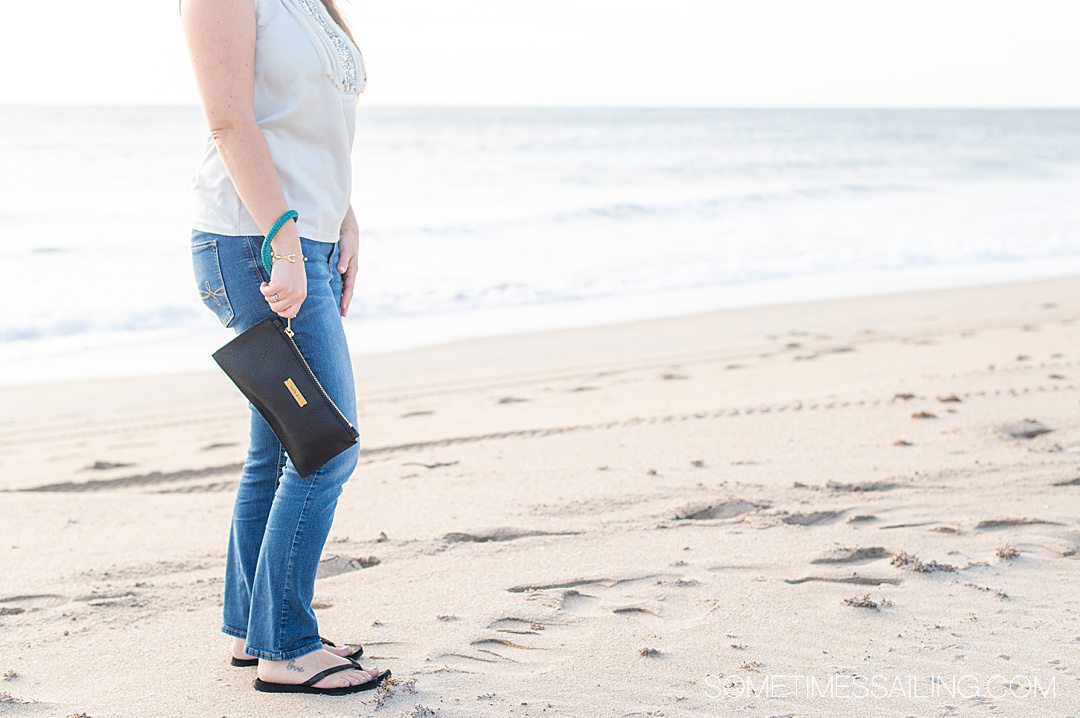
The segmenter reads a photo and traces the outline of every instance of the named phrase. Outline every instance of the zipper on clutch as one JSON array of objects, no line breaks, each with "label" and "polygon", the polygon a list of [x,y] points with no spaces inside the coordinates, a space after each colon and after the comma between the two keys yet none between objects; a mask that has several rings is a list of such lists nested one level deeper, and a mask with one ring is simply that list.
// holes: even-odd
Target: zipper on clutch
[{"label": "zipper on clutch", "polygon": [[294,348],[321,392],[341,418],[351,429],[355,429],[354,425],[347,419],[327,393],[321,384],[314,372],[310,367],[299,348],[294,339],[290,321],[289,325],[283,330],[288,337]]}]

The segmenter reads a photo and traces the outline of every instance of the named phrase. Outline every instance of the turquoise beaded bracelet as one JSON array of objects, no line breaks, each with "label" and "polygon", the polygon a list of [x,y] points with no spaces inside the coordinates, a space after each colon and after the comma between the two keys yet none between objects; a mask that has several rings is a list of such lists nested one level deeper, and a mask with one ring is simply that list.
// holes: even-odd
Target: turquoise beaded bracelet
[{"label": "turquoise beaded bracelet", "polygon": [[267,272],[271,274],[272,270],[273,253],[271,243],[276,234],[288,220],[298,221],[298,213],[294,210],[289,209],[277,219],[264,239],[261,248],[261,257]]}]

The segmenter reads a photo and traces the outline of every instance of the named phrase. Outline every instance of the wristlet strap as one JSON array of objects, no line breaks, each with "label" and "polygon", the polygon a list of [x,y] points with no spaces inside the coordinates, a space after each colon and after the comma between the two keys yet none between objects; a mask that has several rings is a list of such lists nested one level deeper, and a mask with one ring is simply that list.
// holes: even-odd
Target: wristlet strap
[{"label": "wristlet strap", "polygon": [[273,251],[271,245],[272,240],[284,224],[291,219],[298,222],[298,213],[294,210],[290,209],[284,213],[277,219],[264,239],[261,248],[261,258],[268,274],[272,271]]}]

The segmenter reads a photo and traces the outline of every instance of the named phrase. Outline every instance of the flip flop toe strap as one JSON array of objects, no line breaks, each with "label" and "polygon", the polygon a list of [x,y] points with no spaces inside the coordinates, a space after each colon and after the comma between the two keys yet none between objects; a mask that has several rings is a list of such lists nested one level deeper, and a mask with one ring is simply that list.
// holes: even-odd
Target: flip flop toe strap
[{"label": "flip flop toe strap", "polygon": [[316,674],[302,684],[313,688],[315,684],[325,677],[334,673],[346,670],[355,670],[356,666],[350,663],[346,664],[333,666]]},{"label": "flip flop toe strap", "polygon": [[320,641],[325,645],[331,646],[332,647],[336,647],[336,644],[330,640],[324,637],[320,637]]}]

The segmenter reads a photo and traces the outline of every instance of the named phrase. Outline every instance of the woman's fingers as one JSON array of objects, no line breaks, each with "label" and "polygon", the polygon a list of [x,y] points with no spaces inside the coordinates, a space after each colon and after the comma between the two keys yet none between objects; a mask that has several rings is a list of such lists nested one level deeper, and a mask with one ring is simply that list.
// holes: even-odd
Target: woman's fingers
[{"label": "woman's fingers", "polygon": [[260,290],[272,310],[276,312],[288,305],[292,300],[284,290],[276,286],[273,282],[269,283],[263,282],[260,287]]},{"label": "woman's fingers", "polygon": [[290,281],[288,274],[281,278],[271,275],[271,282],[260,282],[260,290],[272,311],[283,318],[295,318],[306,297],[306,284],[304,280],[302,267],[298,284]]},{"label": "woman's fingers", "polygon": [[343,284],[341,306],[341,313],[342,317],[346,316],[349,307],[353,296],[354,291],[355,279],[357,270],[355,260],[353,260],[350,264],[346,272],[343,277]]},{"label": "woman's fingers", "polygon": [[353,243],[341,242],[341,254],[338,258],[338,271],[341,275],[341,316],[345,316],[349,311],[349,305],[352,301],[353,286],[356,282],[356,251]]},{"label": "woman's fingers", "polygon": [[259,288],[272,311],[280,314],[285,310],[294,306],[298,309],[306,297],[306,294],[301,296],[296,296],[287,293],[283,290],[274,291],[274,287],[273,283],[267,284],[265,283]]},{"label": "woman's fingers", "polygon": [[271,299],[272,295],[265,298],[272,312],[284,318],[295,318],[299,310],[303,300],[291,297],[279,297],[275,300]]},{"label": "woman's fingers", "polygon": [[276,314],[284,318],[295,318],[302,304],[301,302],[280,302],[271,305],[271,310]]},{"label": "woman's fingers", "polygon": [[268,304],[271,310],[280,315],[285,317],[285,312],[292,310],[298,311],[303,301],[295,298],[284,298],[275,302],[270,302],[268,299]]},{"label": "woman's fingers", "polygon": [[342,243],[338,261],[338,270],[339,274],[345,274],[355,258],[355,256],[345,248]]}]

